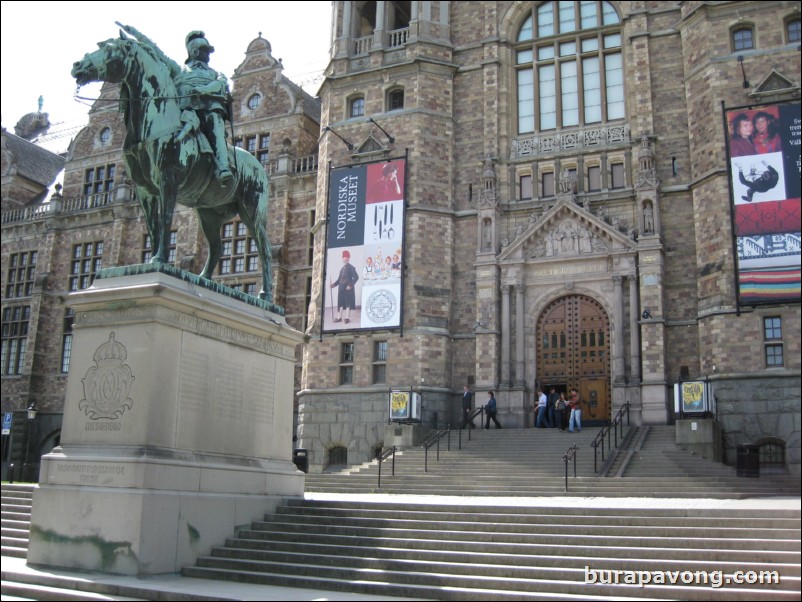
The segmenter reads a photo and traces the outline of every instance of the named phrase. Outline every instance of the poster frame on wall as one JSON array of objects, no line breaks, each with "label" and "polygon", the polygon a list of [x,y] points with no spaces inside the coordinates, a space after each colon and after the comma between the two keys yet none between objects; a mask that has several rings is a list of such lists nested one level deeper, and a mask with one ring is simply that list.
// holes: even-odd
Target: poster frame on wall
[{"label": "poster frame on wall", "polygon": [[[784,303],[800,303],[800,297],[800,103],[796,101],[758,103],[729,107],[721,103],[730,200],[732,246],[735,265],[734,286],[737,308]],[[766,122],[776,125],[771,136],[764,136],[758,144],[754,136],[742,137]],[[737,135],[733,128],[738,128],[742,136]]]},{"label": "poster frame on wall", "polygon": [[323,264],[321,335],[345,332],[385,330],[403,330],[403,302],[404,286],[408,165],[408,154],[400,156],[339,166],[329,165],[327,192],[327,229]]}]

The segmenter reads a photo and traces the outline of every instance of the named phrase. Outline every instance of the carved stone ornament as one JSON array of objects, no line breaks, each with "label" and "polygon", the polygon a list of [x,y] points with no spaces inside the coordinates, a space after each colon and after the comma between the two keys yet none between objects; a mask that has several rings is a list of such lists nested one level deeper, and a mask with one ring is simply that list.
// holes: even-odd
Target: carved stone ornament
[{"label": "carved stone ornament", "polygon": [[127,350],[123,345],[115,340],[114,332],[110,332],[109,341],[99,346],[93,357],[96,366],[90,368],[82,380],[84,391],[84,398],[79,404],[79,409],[83,410],[90,419],[117,419],[128,409],[132,408],[133,400],[128,397],[134,378],[130,367],[123,363],[127,357]]}]

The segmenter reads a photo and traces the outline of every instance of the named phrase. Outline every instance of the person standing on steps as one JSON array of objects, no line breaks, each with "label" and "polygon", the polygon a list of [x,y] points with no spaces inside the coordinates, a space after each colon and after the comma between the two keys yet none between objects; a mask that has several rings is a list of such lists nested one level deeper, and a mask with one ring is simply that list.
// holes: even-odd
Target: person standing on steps
[{"label": "person standing on steps", "polygon": [[550,389],[548,400],[548,416],[549,426],[552,428],[556,428],[558,425],[556,411],[556,404],[560,396],[555,387],[553,385]]},{"label": "person standing on steps", "polygon": [[561,431],[565,431],[568,423],[567,417],[568,407],[568,403],[565,397],[565,393],[560,393],[557,401],[555,407],[557,417],[557,421],[556,425]]},{"label": "person standing on steps", "polygon": [[577,432],[581,432],[581,401],[577,390],[575,388],[571,390],[571,396],[569,404],[570,404],[571,410],[569,422],[569,431],[574,432],[575,428]]},{"label": "person standing on steps", "polygon": [[462,400],[462,406],[463,420],[461,428],[467,428],[465,427],[475,428],[473,421],[469,419],[472,409],[472,393],[470,390],[469,386],[465,385]]},{"label": "person standing on steps", "polygon": [[536,428],[546,428],[549,426],[548,417],[548,408],[547,410],[548,400],[545,392],[542,388],[538,390],[538,403],[536,409],[537,416],[536,419]]},{"label": "person standing on steps", "polygon": [[485,429],[489,429],[491,418],[495,424],[497,429],[501,429],[502,427],[496,417],[497,413],[497,404],[496,400],[494,396],[494,392],[492,390],[487,392],[488,400],[485,406],[485,409],[487,416],[485,427]]}]

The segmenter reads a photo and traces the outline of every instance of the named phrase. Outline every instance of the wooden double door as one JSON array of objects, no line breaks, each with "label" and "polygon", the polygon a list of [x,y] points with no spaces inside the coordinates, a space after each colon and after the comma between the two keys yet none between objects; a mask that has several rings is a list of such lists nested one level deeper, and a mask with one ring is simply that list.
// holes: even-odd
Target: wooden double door
[{"label": "wooden double door", "polygon": [[538,384],[549,389],[553,386],[566,393],[572,388],[577,388],[583,402],[582,423],[606,422],[611,419],[609,324],[609,317],[600,304],[588,297],[580,295],[560,297],[548,305],[538,319],[536,330],[536,372]]}]

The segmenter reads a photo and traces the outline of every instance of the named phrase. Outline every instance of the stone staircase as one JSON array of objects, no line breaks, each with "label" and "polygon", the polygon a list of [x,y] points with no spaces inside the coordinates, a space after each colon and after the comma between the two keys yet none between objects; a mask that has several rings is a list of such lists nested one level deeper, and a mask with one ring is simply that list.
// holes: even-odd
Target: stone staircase
[{"label": "stone staircase", "polygon": [[[671,509],[544,507],[441,503],[330,501],[288,501],[273,515],[240,532],[183,572],[184,576],[381,595],[444,600],[637,599],[724,600],[798,600],[800,584],[800,512],[785,510],[741,510],[718,508]],[[780,583],[741,585],[733,583],[737,570],[757,581],[764,570],[764,581],[776,575]],[[624,581],[638,578],[635,570],[666,583],[640,586]],[[688,584],[697,574],[702,583]]]},{"label": "stone staircase", "polygon": [[[669,428],[633,430],[621,454],[608,460],[608,474],[622,474],[614,479],[596,476],[590,443],[599,430],[591,427],[572,434],[550,429],[479,430],[462,433],[462,450],[456,432],[441,444],[439,462],[435,448],[429,450],[426,472],[423,449],[406,449],[396,455],[395,476],[388,460],[382,467],[382,488],[377,488],[378,466],[376,461],[334,473],[307,475],[307,500],[287,500],[276,513],[240,531],[182,572],[187,577],[258,586],[279,586],[378,596],[452,600],[621,599],[746,600],[800,600],[800,512],[784,500],[738,500],[751,497],[800,496],[798,477],[738,478],[732,468],[705,460],[675,447]],[[7,568],[3,565],[2,599],[72,600],[155,599],[224,599],[202,594],[113,586],[86,579],[37,575]],[[3,485],[3,556],[25,556],[32,485]],[[573,444],[578,445],[577,478],[570,477],[566,494],[562,454]],[[642,587],[626,581],[639,578],[637,571],[653,580]],[[753,582],[734,583],[741,574]],[[778,576],[780,583],[757,583]]]},{"label": "stone staircase", "polygon": [[[706,498],[731,499],[781,495],[800,496],[800,478],[787,475],[773,475],[758,479],[738,477],[734,468],[702,458],[679,448],[673,442],[673,427],[647,427],[645,439],[639,443],[640,432],[632,433],[629,441],[638,447],[636,452],[625,450],[612,460],[607,475],[623,474],[618,478],[605,478],[594,472],[594,450],[589,446],[600,429],[587,427],[580,433],[570,433],[552,429],[530,429],[474,430],[468,442],[465,430],[462,434],[462,448],[458,449],[458,432],[451,433],[450,452],[446,441],[441,442],[439,462],[434,448],[429,450],[428,463],[421,448],[406,449],[396,454],[394,476],[390,460],[383,462],[381,484],[378,488],[378,465],[376,461],[338,472],[307,475],[306,492],[335,493],[372,493],[477,496],[571,496]],[[569,467],[568,489],[566,493],[564,453],[574,443],[578,448],[576,470],[577,478],[573,478],[573,463]],[[600,469],[603,465],[600,452],[595,465]]]},{"label": "stone staircase", "polygon": [[14,484],[2,483],[2,556],[25,558],[27,554],[30,527],[32,500],[34,488],[34,484]]}]

